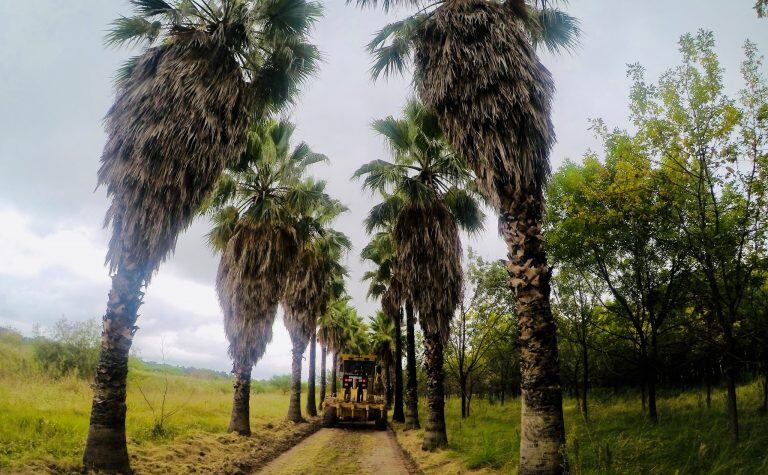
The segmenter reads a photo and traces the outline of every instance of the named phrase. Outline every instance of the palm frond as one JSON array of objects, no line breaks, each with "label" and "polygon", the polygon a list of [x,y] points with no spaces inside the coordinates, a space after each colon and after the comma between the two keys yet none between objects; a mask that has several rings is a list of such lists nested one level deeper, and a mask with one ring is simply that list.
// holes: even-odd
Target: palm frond
[{"label": "palm frond", "polygon": [[136,16],[134,17],[121,17],[111,23],[112,25],[104,40],[107,46],[134,46],[146,41],[149,44],[153,43],[158,37],[162,30],[162,23],[158,21],[149,22],[145,17]]},{"label": "palm frond", "polygon": [[533,40],[535,45],[543,45],[550,53],[557,54],[564,52],[574,52],[580,45],[580,38],[582,34],[579,20],[565,12],[561,10],[553,8],[544,8],[539,10],[533,10],[532,17],[536,25],[531,31]]},{"label": "palm frond", "polygon": [[407,7],[418,7],[423,3],[419,0],[345,0],[348,5],[354,2],[357,7],[364,8],[377,8],[380,6],[386,12],[388,12],[395,8],[406,6]]},{"label": "palm frond", "polygon": [[363,188],[373,190],[371,191],[385,192],[389,188],[396,185],[402,180],[405,175],[405,171],[402,167],[390,162],[382,160],[374,160],[358,168],[353,175],[354,180],[364,176]]},{"label": "palm frond", "polygon": [[463,189],[453,187],[445,193],[444,200],[459,226],[469,233],[477,235],[484,229],[483,222],[484,224],[485,215],[482,210],[478,199],[467,191]]}]

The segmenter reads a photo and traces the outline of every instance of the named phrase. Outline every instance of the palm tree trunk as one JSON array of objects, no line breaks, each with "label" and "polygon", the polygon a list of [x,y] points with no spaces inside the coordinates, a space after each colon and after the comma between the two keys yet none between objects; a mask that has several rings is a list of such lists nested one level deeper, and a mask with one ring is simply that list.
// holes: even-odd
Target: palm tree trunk
[{"label": "palm tree trunk", "polygon": [[443,342],[441,337],[438,333],[424,331],[424,359],[427,378],[427,393],[428,411],[427,420],[422,447],[423,450],[432,451],[447,445],[447,437],[444,412],[445,396],[443,362]]},{"label": "palm tree trunk", "polygon": [[402,359],[402,308],[399,308],[395,318],[395,362],[394,369],[395,373],[394,398],[394,402],[393,421],[401,422],[405,422],[403,394]]},{"label": "palm tree trunk", "polygon": [[238,359],[233,366],[233,372],[235,377],[234,388],[233,404],[230,422],[228,428],[228,432],[235,432],[243,436],[251,436],[249,412],[250,389],[252,365],[247,359]]},{"label": "palm tree trunk", "polygon": [[518,192],[515,196],[509,197],[501,203],[499,228],[508,248],[510,286],[516,295],[516,304],[519,321],[522,406],[519,474],[556,474],[567,472],[564,427],[555,322],[550,308],[550,288],[551,270],[547,263],[541,229],[543,204],[540,194]]},{"label": "palm tree trunk", "polygon": [[319,396],[320,400],[320,409],[322,410],[326,396],[326,365],[327,351],[327,347],[324,343],[321,347],[321,369],[320,392]]},{"label": "palm tree trunk", "polygon": [[337,396],[337,353],[335,350],[333,353],[331,377],[331,395],[335,397]]},{"label": "palm tree trunk", "polygon": [[412,304],[406,303],[406,328],[407,332],[406,341],[407,377],[405,426],[405,430],[420,428],[418,412],[418,397],[415,346],[415,317]]},{"label": "palm tree trunk", "polygon": [[291,335],[291,339],[293,344],[292,351],[292,381],[287,419],[296,423],[304,421],[301,412],[300,402],[301,396],[301,366],[303,355],[306,345],[302,338],[298,336]]},{"label": "palm tree trunk", "polygon": [[384,393],[385,405],[388,411],[391,407],[392,403],[392,398],[391,383],[390,379],[391,373],[390,369],[391,363],[385,358],[383,365],[382,375],[383,379],[384,389]]},{"label": "palm tree trunk", "polygon": [[308,372],[308,385],[307,394],[306,411],[308,416],[315,417],[317,416],[317,409],[315,397],[315,384],[316,374],[315,370],[316,350],[316,332],[313,332],[310,339],[309,365]]},{"label": "palm tree trunk", "polygon": [[85,469],[128,473],[130,468],[125,435],[126,403],[126,389],[128,369],[128,357],[136,327],[137,312],[142,303],[143,294],[141,290],[144,280],[144,273],[139,270],[137,265],[129,263],[121,263],[112,279],[112,284],[103,323],[100,352],[93,388],[93,398],[89,429],[83,459]]}]

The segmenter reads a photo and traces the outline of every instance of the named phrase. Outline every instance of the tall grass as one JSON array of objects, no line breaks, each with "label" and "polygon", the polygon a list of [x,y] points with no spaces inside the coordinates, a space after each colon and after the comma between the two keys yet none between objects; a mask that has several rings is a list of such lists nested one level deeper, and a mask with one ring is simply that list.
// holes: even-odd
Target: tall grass
[{"label": "tall grass", "polygon": [[[35,359],[31,342],[23,340],[18,334],[4,331],[0,333],[0,447],[0,472],[7,468],[22,467],[30,461],[44,461],[55,463],[56,467],[73,468],[79,465],[88,428],[92,392],[89,386],[90,381],[72,373],[61,376],[56,372],[46,372]],[[131,359],[128,383],[127,406],[127,433],[130,445],[167,444],[196,432],[222,433],[226,430],[231,408],[232,386],[229,378],[211,371],[190,372]],[[262,381],[258,390],[251,396],[253,426],[276,424],[285,419],[288,405],[287,397],[278,389]],[[158,413],[168,378],[165,412],[175,412],[165,421],[163,431],[156,430]],[[155,407],[154,414],[149,404]]]},{"label": "tall grass", "polygon": [[[692,390],[681,393],[662,393],[658,403],[659,421],[656,425],[642,416],[639,395],[605,393],[595,396],[590,403],[590,419],[587,423],[581,415],[576,400],[566,399],[564,406],[570,468],[575,473],[731,474],[753,474],[768,473],[768,417],[757,413],[761,395],[758,382],[741,386],[738,393],[741,415],[742,440],[737,446],[730,442],[727,434],[724,395],[714,399],[711,410],[706,407],[703,391]],[[446,418],[449,440],[448,457],[459,459],[467,469],[485,468],[508,473],[515,473],[519,452],[519,431],[520,405],[518,399],[502,405],[475,398],[472,403],[472,417],[462,420],[460,416],[460,401],[453,398],[447,401]],[[426,414],[425,406],[420,414]]]}]

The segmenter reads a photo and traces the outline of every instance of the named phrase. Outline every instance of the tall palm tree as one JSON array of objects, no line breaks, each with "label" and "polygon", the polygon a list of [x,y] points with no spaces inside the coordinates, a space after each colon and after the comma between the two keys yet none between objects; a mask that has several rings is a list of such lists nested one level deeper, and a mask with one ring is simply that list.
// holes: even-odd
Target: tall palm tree
[{"label": "tall palm tree", "polygon": [[[331,296],[331,287],[336,279],[345,275],[346,271],[340,261],[351,246],[349,237],[328,227],[339,214],[347,210],[340,203],[333,201],[315,210],[303,220],[304,234],[308,236],[289,274],[281,301],[284,311],[284,320],[292,341],[292,385],[287,418],[295,423],[303,420],[300,407],[301,383],[301,364],[306,347],[316,329],[318,318],[325,313]],[[310,361],[310,372],[314,365],[314,361]]]},{"label": "tall palm tree", "polygon": [[395,356],[395,343],[396,333],[395,324],[390,317],[383,312],[377,312],[375,316],[371,319],[368,330],[369,346],[372,353],[376,355],[382,366],[382,376],[384,388],[385,404],[390,405],[390,390],[392,383],[390,377]]},{"label": "tall palm tree", "polygon": [[363,279],[369,281],[368,298],[380,298],[385,316],[393,322],[395,333],[394,343],[395,347],[394,356],[394,402],[393,421],[405,422],[406,418],[404,412],[402,368],[402,306],[397,283],[393,280],[392,275],[395,253],[394,245],[391,235],[391,229],[377,233],[372,237],[370,243],[361,251],[361,257],[366,260],[370,260],[375,266],[373,270],[365,273]]},{"label": "tall palm tree", "polygon": [[461,248],[458,231],[460,226],[471,233],[482,229],[483,213],[471,187],[471,177],[464,162],[452,152],[443,138],[436,116],[416,101],[409,101],[402,119],[388,118],[374,122],[373,128],[384,137],[391,150],[395,161],[374,160],[355,171],[355,177],[365,177],[363,186],[383,195],[384,201],[372,209],[367,219],[369,229],[378,229],[393,221],[392,235],[396,251],[394,278],[398,285],[400,301],[411,302],[418,313],[425,340],[425,365],[427,374],[428,418],[423,445],[424,450],[433,450],[447,444],[444,413],[444,396],[443,347],[448,335],[449,325],[459,300],[462,281]]},{"label": "tall palm tree", "polygon": [[319,396],[320,400],[319,406],[322,410],[327,394],[327,357],[330,337],[329,334],[333,319],[338,312],[339,306],[346,305],[350,298],[346,295],[346,285],[343,276],[338,276],[331,280],[329,288],[330,299],[324,313],[320,315],[317,322],[316,333],[317,341],[321,346],[320,392]]},{"label": "tall palm tree", "polygon": [[105,220],[112,230],[107,259],[113,279],[103,325],[100,355],[95,380],[89,430],[83,460],[86,469],[127,472],[130,468],[125,436],[127,362],[145,285],[174,247],[178,236],[190,223],[223,169],[238,160],[246,146],[248,125],[252,117],[276,110],[292,98],[302,81],[314,71],[319,52],[306,41],[310,27],[322,12],[318,3],[304,0],[290,0],[294,8],[288,10],[269,7],[278,0],[215,0],[202,3],[183,0],[131,0],[136,15],[117,19],[107,37],[107,44],[144,45],[144,52],[128,61],[118,74],[116,98],[106,117],[107,138],[98,175],[98,184],[105,186],[111,202]]},{"label": "tall palm tree", "polygon": [[327,159],[324,155],[314,153],[304,142],[291,150],[290,143],[295,127],[289,122],[272,120],[252,125],[248,145],[240,164],[221,176],[203,209],[214,217],[214,227],[208,236],[212,247],[222,252],[217,278],[217,290],[224,315],[225,331],[230,344],[229,353],[233,360],[233,372],[235,377],[233,410],[229,430],[245,435],[250,434],[249,413],[250,378],[252,367],[262,356],[270,340],[278,303],[283,293],[288,275],[302,247],[303,229],[301,218],[314,209],[329,203],[323,184],[304,179],[306,167]]},{"label": "tall palm tree", "polygon": [[[510,286],[517,296],[517,309],[520,327],[522,395],[520,474],[566,472],[565,440],[555,327],[549,303],[551,270],[548,266],[541,233],[543,192],[549,173],[549,152],[555,139],[550,117],[554,87],[550,74],[536,57],[535,46],[542,45],[554,52],[575,48],[579,35],[578,21],[556,8],[558,0],[511,0],[504,2],[489,0],[445,0],[381,31],[370,45],[377,59],[373,74],[403,71],[412,57],[415,68],[415,85],[421,100],[436,112],[441,126],[454,149],[471,164],[477,176],[480,190],[499,213],[499,230],[508,247]],[[359,5],[418,5],[418,0],[356,0]]]},{"label": "tall palm tree", "polygon": [[325,360],[329,351],[333,353],[332,360],[330,395],[335,395],[337,390],[336,379],[336,356],[343,346],[344,334],[342,323],[346,314],[350,313],[352,309],[349,304],[351,298],[342,289],[329,304],[328,308],[318,321],[318,338],[320,341],[322,350],[321,369],[323,376],[321,380],[321,405],[326,396]]}]

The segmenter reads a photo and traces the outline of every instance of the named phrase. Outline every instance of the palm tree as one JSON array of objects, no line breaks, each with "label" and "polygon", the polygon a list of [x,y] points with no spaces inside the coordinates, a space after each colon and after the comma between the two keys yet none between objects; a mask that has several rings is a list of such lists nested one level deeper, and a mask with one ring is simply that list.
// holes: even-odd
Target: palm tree
[{"label": "palm tree", "polygon": [[375,266],[374,270],[365,273],[363,279],[369,281],[368,298],[381,298],[382,308],[385,315],[393,322],[395,333],[394,343],[395,347],[394,356],[394,402],[393,421],[406,422],[403,407],[402,348],[402,306],[397,283],[393,281],[392,275],[395,253],[394,245],[391,235],[391,229],[377,233],[372,237],[370,243],[361,251],[361,257],[366,260],[370,260]]},{"label": "palm tree", "polygon": [[[315,333],[318,318],[325,313],[331,296],[331,287],[336,279],[341,278],[347,273],[340,260],[351,245],[349,238],[345,235],[328,227],[337,216],[347,209],[334,200],[314,210],[302,220],[302,227],[307,238],[289,274],[281,301],[284,311],[284,320],[292,341],[292,385],[288,413],[288,419],[294,422],[303,422],[300,406],[301,384],[301,363],[307,344]],[[315,365],[313,359],[310,363],[310,373]],[[314,388],[312,388],[312,405],[314,409]]]},{"label": "palm tree", "polygon": [[319,396],[320,400],[319,406],[322,410],[327,393],[327,369],[326,367],[330,336],[330,328],[340,306],[346,305],[350,298],[346,295],[346,285],[343,276],[339,275],[332,279],[329,286],[330,299],[324,313],[317,319],[316,338],[321,347],[321,367],[320,392]]},{"label": "palm tree", "polygon": [[380,193],[385,200],[370,211],[366,225],[373,231],[394,222],[392,233],[396,254],[393,278],[398,285],[400,301],[411,302],[418,313],[425,340],[425,364],[428,381],[427,391],[429,413],[423,446],[424,450],[433,450],[447,443],[444,414],[443,359],[443,346],[448,336],[449,325],[459,300],[462,281],[461,254],[458,225],[470,232],[478,232],[482,227],[483,216],[479,203],[471,189],[471,177],[464,163],[448,147],[437,124],[437,117],[416,101],[410,101],[405,108],[403,119],[388,118],[374,122],[373,128],[385,138],[395,158],[394,163],[376,159],[357,170],[354,177],[365,176],[364,187]]},{"label": "palm tree", "polygon": [[291,150],[290,143],[295,127],[288,121],[272,121],[252,125],[248,145],[240,164],[221,176],[203,209],[214,217],[214,227],[208,236],[212,247],[222,253],[217,279],[217,288],[224,316],[225,332],[230,343],[229,353],[233,360],[233,372],[235,376],[233,411],[229,429],[243,435],[251,434],[248,411],[251,368],[262,356],[272,336],[272,329],[279,300],[283,293],[288,275],[302,247],[302,216],[329,201],[322,184],[303,179],[306,168],[311,164],[326,160],[325,156],[314,153],[304,142]]},{"label": "palm tree", "polygon": [[351,308],[348,303],[352,299],[341,288],[333,300],[329,305],[326,311],[321,317],[318,322],[318,338],[320,341],[322,350],[321,365],[321,370],[322,374],[320,396],[322,405],[326,395],[326,373],[325,362],[329,350],[334,354],[332,358],[331,381],[331,386],[330,395],[336,395],[336,355],[340,350],[343,345],[343,338],[344,333],[342,323],[346,314],[351,312]]},{"label": "palm tree", "polygon": [[371,352],[377,356],[382,366],[382,380],[384,387],[385,402],[389,407],[390,401],[390,390],[392,383],[390,376],[392,372],[392,366],[395,356],[395,343],[396,333],[395,324],[389,316],[382,312],[377,312],[375,316],[371,319],[369,329],[369,345]]},{"label": "palm tree", "polygon": [[[566,472],[565,440],[555,327],[549,301],[551,270],[548,266],[541,233],[543,192],[549,173],[549,152],[555,139],[550,119],[553,84],[550,74],[537,58],[534,48],[540,44],[555,52],[575,48],[579,35],[578,21],[556,8],[558,0],[511,0],[504,2],[489,0],[445,0],[381,31],[370,45],[377,59],[373,74],[403,71],[413,56],[416,90],[426,105],[434,110],[451,146],[474,167],[481,192],[499,213],[499,230],[508,247],[510,286],[516,294],[521,346],[522,398],[520,474]],[[399,4],[418,5],[418,0],[382,0],[385,9]],[[378,5],[378,0],[356,0],[361,5]]]},{"label": "palm tree", "polygon": [[276,110],[292,99],[302,81],[316,69],[318,50],[306,42],[308,31],[321,12],[319,4],[304,0],[290,0],[295,8],[289,10],[266,7],[276,0],[215,0],[202,3],[183,0],[131,0],[136,15],[117,19],[107,37],[107,44],[144,45],[144,52],[128,61],[118,73],[116,98],[106,117],[107,138],[98,175],[98,184],[105,186],[111,201],[105,220],[112,230],[107,259],[113,280],[103,324],[100,356],[96,372],[89,430],[83,460],[86,469],[129,472],[130,468],[125,436],[127,362],[145,286],[174,247],[178,236],[189,224],[224,168],[238,160],[246,147],[248,126],[252,117]]}]

